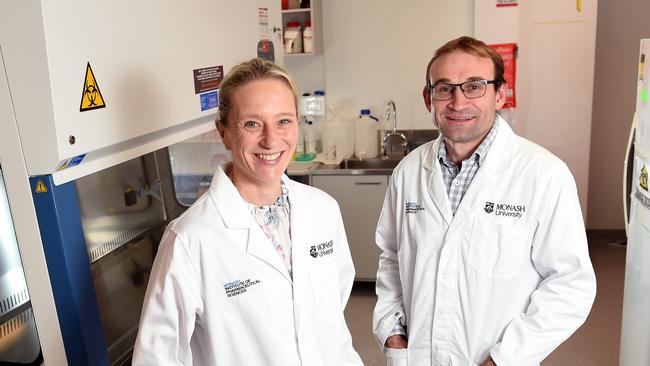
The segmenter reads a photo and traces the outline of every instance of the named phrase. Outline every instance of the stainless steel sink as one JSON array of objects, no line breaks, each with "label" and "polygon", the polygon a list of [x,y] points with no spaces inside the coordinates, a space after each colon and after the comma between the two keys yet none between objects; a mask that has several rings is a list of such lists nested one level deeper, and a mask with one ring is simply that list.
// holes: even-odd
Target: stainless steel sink
[{"label": "stainless steel sink", "polygon": [[392,169],[396,167],[400,160],[392,159],[367,159],[363,160],[349,159],[344,159],[338,166],[339,169],[361,169],[366,170],[383,169],[381,170]]}]

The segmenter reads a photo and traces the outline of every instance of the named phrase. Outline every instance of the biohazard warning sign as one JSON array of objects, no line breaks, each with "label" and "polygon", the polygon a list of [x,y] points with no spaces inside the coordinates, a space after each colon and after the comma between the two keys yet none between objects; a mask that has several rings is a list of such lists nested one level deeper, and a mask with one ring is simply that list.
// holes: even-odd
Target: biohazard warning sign
[{"label": "biohazard warning sign", "polygon": [[94,74],[91,68],[90,63],[88,63],[85,75],[85,78],[80,107],[80,112],[92,110],[106,107],[105,103],[98,85]]},{"label": "biohazard warning sign", "polygon": [[46,186],[45,185],[42,180],[38,180],[36,185],[35,187],[35,191],[38,193],[45,193],[48,191]]}]

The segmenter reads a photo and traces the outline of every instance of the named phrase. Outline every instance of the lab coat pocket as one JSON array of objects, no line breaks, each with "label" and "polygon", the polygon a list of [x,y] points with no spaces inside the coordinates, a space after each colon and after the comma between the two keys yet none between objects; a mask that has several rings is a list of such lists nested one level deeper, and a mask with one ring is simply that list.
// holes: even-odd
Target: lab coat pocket
[{"label": "lab coat pocket", "polygon": [[517,274],[526,255],[529,244],[527,240],[528,234],[527,225],[519,224],[500,223],[477,219],[474,223],[469,243],[468,263],[482,275],[497,278],[511,277]]},{"label": "lab coat pocket", "polygon": [[339,325],[341,320],[342,314],[341,304],[335,262],[331,263],[321,263],[311,266],[309,270],[312,288],[315,297],[317,309],[322,322],[326,324]]},{"label": "lab coat pocket", "polygon": [[408,366],[408,349],[406,348],[399,349],[391,348],[386,348],[387,366]]}]

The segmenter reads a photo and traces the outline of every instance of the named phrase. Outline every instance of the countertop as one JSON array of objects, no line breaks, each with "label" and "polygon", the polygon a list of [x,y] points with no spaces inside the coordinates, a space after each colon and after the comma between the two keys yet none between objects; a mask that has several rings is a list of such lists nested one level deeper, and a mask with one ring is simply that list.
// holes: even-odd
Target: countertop
[{"label": "countertop", "polygon": [[[393,171],[393,168],[360,168],[350,169],[340,168],[341,161],[326,161],[319,155],[315,160],[308,162],[300,162],[292,161],[287,168],[287,175],[292,176],[328,175],[391,175]],[[396,166],[400,159],[392,159],[395,163]],[[375,161],[380,159],[374,158],[376,159],[369,159],[367,160]],[[357,160],[355,159],[345,159],[348,160]]]}]

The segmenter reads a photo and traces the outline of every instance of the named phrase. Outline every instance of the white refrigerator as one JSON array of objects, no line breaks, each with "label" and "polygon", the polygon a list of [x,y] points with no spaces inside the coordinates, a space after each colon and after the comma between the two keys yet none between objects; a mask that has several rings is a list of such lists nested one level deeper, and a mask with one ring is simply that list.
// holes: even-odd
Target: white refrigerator
[{"label": "white refrigerator", "polygon": [[620,356],[620,366],[645,366],[650,365],[650,207],[650,193],[648,183],[648,171],[650,167],[650,92],[649,88],[650,68],[650,39],[642,39],[640,48],[638,82],[637,87],[634,141],[634,153],[627,163],[631,168],[631,175],[626,180],[632,181],[629,187],[629,219],[624,294]]}]

